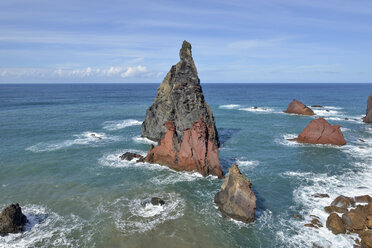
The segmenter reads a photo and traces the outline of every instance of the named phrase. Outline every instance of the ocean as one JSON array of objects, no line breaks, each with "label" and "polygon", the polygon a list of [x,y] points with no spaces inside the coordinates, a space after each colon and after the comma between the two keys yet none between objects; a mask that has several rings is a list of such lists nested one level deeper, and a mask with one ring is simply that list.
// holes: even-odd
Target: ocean
[{"label": "ocean", "polygon": [[[350,235],[333,235],[325,226],[327,215],[323,208],[339,195],[354,196],[372,193],[372,127],[360,121],[366,110],[368,94],[372,93],[372,84],[202,84],[206,100],[212,108],[221,142],[219,154],[224,173],[234,163],[238,163],[243,174],[251,180],[257,199],[257,214],[255,223],[246,224],[222,217],[213,200],[223,181],[211,176],[204,178],[197,173],[177,172],[160,165],[140,164],[121,160],[117,157],[128,150],[145,154],[152,142],[141,137],[141,124],[144,119],[146,110],[154,100],[159,84],[0,84],[0,209],[17,201],[30,221],[24,233],[0,237],[0,247],[213,247],[312,247],[313,243],[325,247],[352,247],[354,241]],[[332,124],[341,125],[347,144],[342,147],[297,144],[286,140],[299,134],[311,120],[322,115]],[[288,115],[283,112],[294,97],[308,106],[318,104],[326,107],[314,109],[317,116]],[[167,203],[163,206],[142,206],[141,201],[153,196],[161,197]],[[317,229],[305,227],[311,220],[310,214],[318,216],[325,227]],[[327,193],[331,198],[313,198],[314,193]],[[295,213],[303,218],[294,218]],[[92,133],[102,138],[92,137]]]}]

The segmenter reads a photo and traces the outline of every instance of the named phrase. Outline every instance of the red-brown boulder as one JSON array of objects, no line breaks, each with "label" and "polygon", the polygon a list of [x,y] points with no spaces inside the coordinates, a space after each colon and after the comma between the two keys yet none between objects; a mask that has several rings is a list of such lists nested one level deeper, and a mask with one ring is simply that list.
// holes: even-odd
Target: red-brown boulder
[{"label": "red-brown boulder", "polygon": [[319,119],[312,120],[304,130],[300,134],[297,138],[291,140],[302,143],[319,144],[325,144],[336,145],[341,146],[346,144],[343,134],[340,129],[341,126],[337,125],[332,125],[327,122],[324,118],[317,118]]},{"label": "red-brown boulder", "polygon": [[345,233],[346,231],[344,224],[342,220],[336,213],[331,213],[327,219],[326,223],[326,227],[330,230],[335,234],[337,235],[338,234]]},{"label": "red-brown boulder", "polygon": [[308,115],[315,115],[315,113],[308,107],[299,101],[295,99],[289,104],[288,109],[283,112],[293,114]]},{"label": "red-brown boulder", "polygon": [[192,128],[185,130],[181,144],[179,144],[175,126],[173,122],[166,122],[165,124],[167,131],[164,136],[159,145],[149,150],[147,155],[144,160],[150,163],[156,163],[167,166],[173,169],[181,171],[197,171],[204,176],[211,175],[215,175],[222,179],[223,175],[221,168],[218,155],[218,146],[208,137],[213,137],[214,128],[207,125],[201,117],[198,122],[193,123]]}]

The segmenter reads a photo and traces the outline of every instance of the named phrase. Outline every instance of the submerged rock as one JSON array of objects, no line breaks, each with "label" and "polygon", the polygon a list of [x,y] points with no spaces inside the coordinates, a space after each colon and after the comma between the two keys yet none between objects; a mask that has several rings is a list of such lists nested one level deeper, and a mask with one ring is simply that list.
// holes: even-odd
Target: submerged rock
[{"label": "submerged rock", "polygon": [[366,115],[363,119],[364,122],[368,123],[372,123],[372,94],[370,94],[369,98],[368,96],[367,106]]},{"label": "submerged rock", "polygon": [[315,193],[317,194],[313,194],[312,197],[317,198],[329,198],[329,195],[324,193]]},{"label": "submerged rock", "polygon": [[28,221],[26,216],[22,214],[21,208],[17,202],[16,204],[12,204],[7,207],[1,212],[0,217],[0,235],[2,236],[6,235],[10,233],[19,233],[23,231],[25,226]]},{"label": "submerged rock", "polygon": [[298,102],[295,98],[289,105],[287,109],[287,110],[283,111],[286,113],[296,114],[305,115],[315,115],[315,113],[308,107],[299,101]]},{"label": "submerged rock", "polygon": [[162,199],[158,197],[152,197],[151,199],[147,199],[141,202],[142,207],[143,206],[146,206],[147,204],[151,204],[155,206],[163,206],[165,203],[166,202]]},{"label": "submerged rock", "polygon": [[324,106],[320,105],[311,105],[311,107],[320,108],[324,108]]},{"label": "submerged rock", "polygon": [[168,166],[174,170],[196,171],[200,172],[203,176],[212,175],[223,177],[218,155],[219,139],[213,115],[210,107],[205,101],[195,65],[192,56],[190,43],[184,40],[180,53],[180,62],[173,66],[164,79],[159,88],[154,102],[146,112],[146,117],[142,125],[142,136],[154,141],[159,142],[159,145],[150,149],[144,160],[150,163],[156,163]]},{"label": "submerged rock", "polygon": [[250,181],[245,176],[241,174],[237,164],[234,164],[229,170],[229,175],[222,184],[221,189],[215,196],[214,201],[223,215],[241,221],[248,223],[253,222],[255,218],[256,206],[256,197],[251,189],[252,185]]},{"label": "submerged rock", "polygon": [[290,140],[295,141],[302,143],[319,144],[328,144],[341,146],[346,144],[344,137],[339,125],[332,125],[327,122],[324,118],[317,118],[319,119],[312,120],[304,130],[300,134],[297,138]]}]

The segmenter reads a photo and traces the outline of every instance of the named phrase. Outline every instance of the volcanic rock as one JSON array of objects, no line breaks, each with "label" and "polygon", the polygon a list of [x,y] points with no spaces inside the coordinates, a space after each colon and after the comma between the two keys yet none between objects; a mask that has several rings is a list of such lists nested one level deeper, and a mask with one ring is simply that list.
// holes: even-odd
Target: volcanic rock
[{"label": "volcanic rock", "polygon": [[246,223],[253,222],[255,218],[256,206],[256,197],[251,189],[252,185],[249,179],[244,176],[240,171],[237,164],[234,164],[229,170],[229,176],[225,180],[221,187],[221,191],[216,194],[214,201],[223,215]]},{"label": "volcanic rock", "polygon": [[372,201],[372,198],[368,195],[361,195],[363,196],[358,196],[354,197],[354,201],[358,203],[368,203]]},{"label": "volcanic rock", "polygon": [[312,195],[312,197],[317,198],[329,198],[329,195],[324,193],[316,193]]},{"label": "volcanic rock", "polygon": [[304,225],[306,227],[310,227],[318,229],[318,228],[323,227],[322,223],[320,221],[319,217],[313,215],[310,217],[314,218],[310,221],[312,222]]},{"label": "volcanic rock", "polygon": [[329,230],[331,230],[334,234],[338,235],[337,234],[345,233],[346,231],[344,224],[341,218],[336,213],[331,213],[327,219],[326,226]]},{"label": "volcanic rock", "polygon": [[315,115],[315,113],[308,107],[295,99],[289,104],[288,109],[283,112],[293,114],[308,115]]},{"label": "volcanic rock", "polygon": [[366,115],[363,119],[364,122],[368,123],[372,123],[372,94],[370,94],[369,98],[368,96],[367,106]]},{"label": "volcanic rock", "polygon": [[341,126],[337,125],[332,125],[327,122],[324,118],[317,118],[319,119],[312,120],[304,130],[300,134],[297,138],[290,140],[295,141],[300,143],[321,144],[326,144],[337,145],[341,146],[346,144],[344,137],[340,129]]},{"label": "volcanic rock", "polygon": [[122,160],[126,160],[130,161],[134,159],[138,159],[139,160],[143,159],[143,156],[140,155],[135,153],[130,152],[126,152],[120,156],[121,161]]},{"label": "volcanic rock", "polygon": [[157,94],[153,103],[146,112],[146,117],[142,125],[142,136],[159,143],[159,145],[150,149],[144,160],[147,162],[165,165],[177,170],[196,171],[200,172],[203,176],[212,175],[223,177],[218,155],[219,139],[213,115],[211,109],[205,100],[191,52],[191,44],[184,40],[180,53],[180,61],[175,65],[170,70],[159,87]]},{"label": "volcanic rock", "polygon": [[347,229],[354,232],[357,231],[363,230],[368,215],[367,208],[366,206],[358,205],[355,209],[351,209],[351,210],[343,214],[342,217],[343,222],[345,225],[346,229]]},{"label": "volcanic rock", "polygon": [[141,202],[142,207],[143,206],[146,206],[147,204],[151,204],[155,206],[155,205],[157,206],[161,206],[165,204],[165,201],[162,199],[158,197],[152,197],[151,199],[147,199]]},{"label": "volcanic rock", "polygon": [[[337,213],[331,213],[327,220],[326,226],[330,230],[335,234],[345,234],[357,233],[361,239],[361,246],[358,239],[356,239],[356,244],[354,247],[372,247],[372,204],[370,195],[365,195],[353,197],[347,197],[341,195],[336,198],[331,204],[331,206],[326,207],[326,211],[331,208],[335,208],[344,212],[341,219]],[[358,205],[355,207],[356,202],[369,203],[366,205]]]},{"label": "volcanic rock", "polygon": [[1,212],[0,217],[0,236],[4,236],[10,233],[19,233],[23,231],[25,226],[28,221],[26,216],[22,214],[21,208],[17,202],[16,204],[12,204],[7,207]]},{"label": "volcanic rock", "polygon": [[372,231],[368,230],[369,231],[365,231],[360,234],[361,240],[362,248],[372,248]]},{"label": "volcanic rock", "polygon": [[336,198],[336,199],[332,201],[331,206],[334,206],[346,209],[351,207],[355,206],[355,200],[353,198],[341,195]]}]

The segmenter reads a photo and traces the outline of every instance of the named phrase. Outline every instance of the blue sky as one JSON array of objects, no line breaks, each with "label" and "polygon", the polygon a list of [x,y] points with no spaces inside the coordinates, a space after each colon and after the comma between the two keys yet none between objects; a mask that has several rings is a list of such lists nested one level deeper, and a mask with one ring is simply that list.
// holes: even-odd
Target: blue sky
[{"label": "blue sky", "polygon": [[342,82],[372,82],[372,0],[241,0],[192,0],[184,1],[170,0],[102,1],[0,0],[0,83],[59,83],[88,82],[97,83],[124,82],[160,83],[172,65],[179,61],[178,52],[183,40],[188,40],[193,45],[193,55],[202,83]]}]

